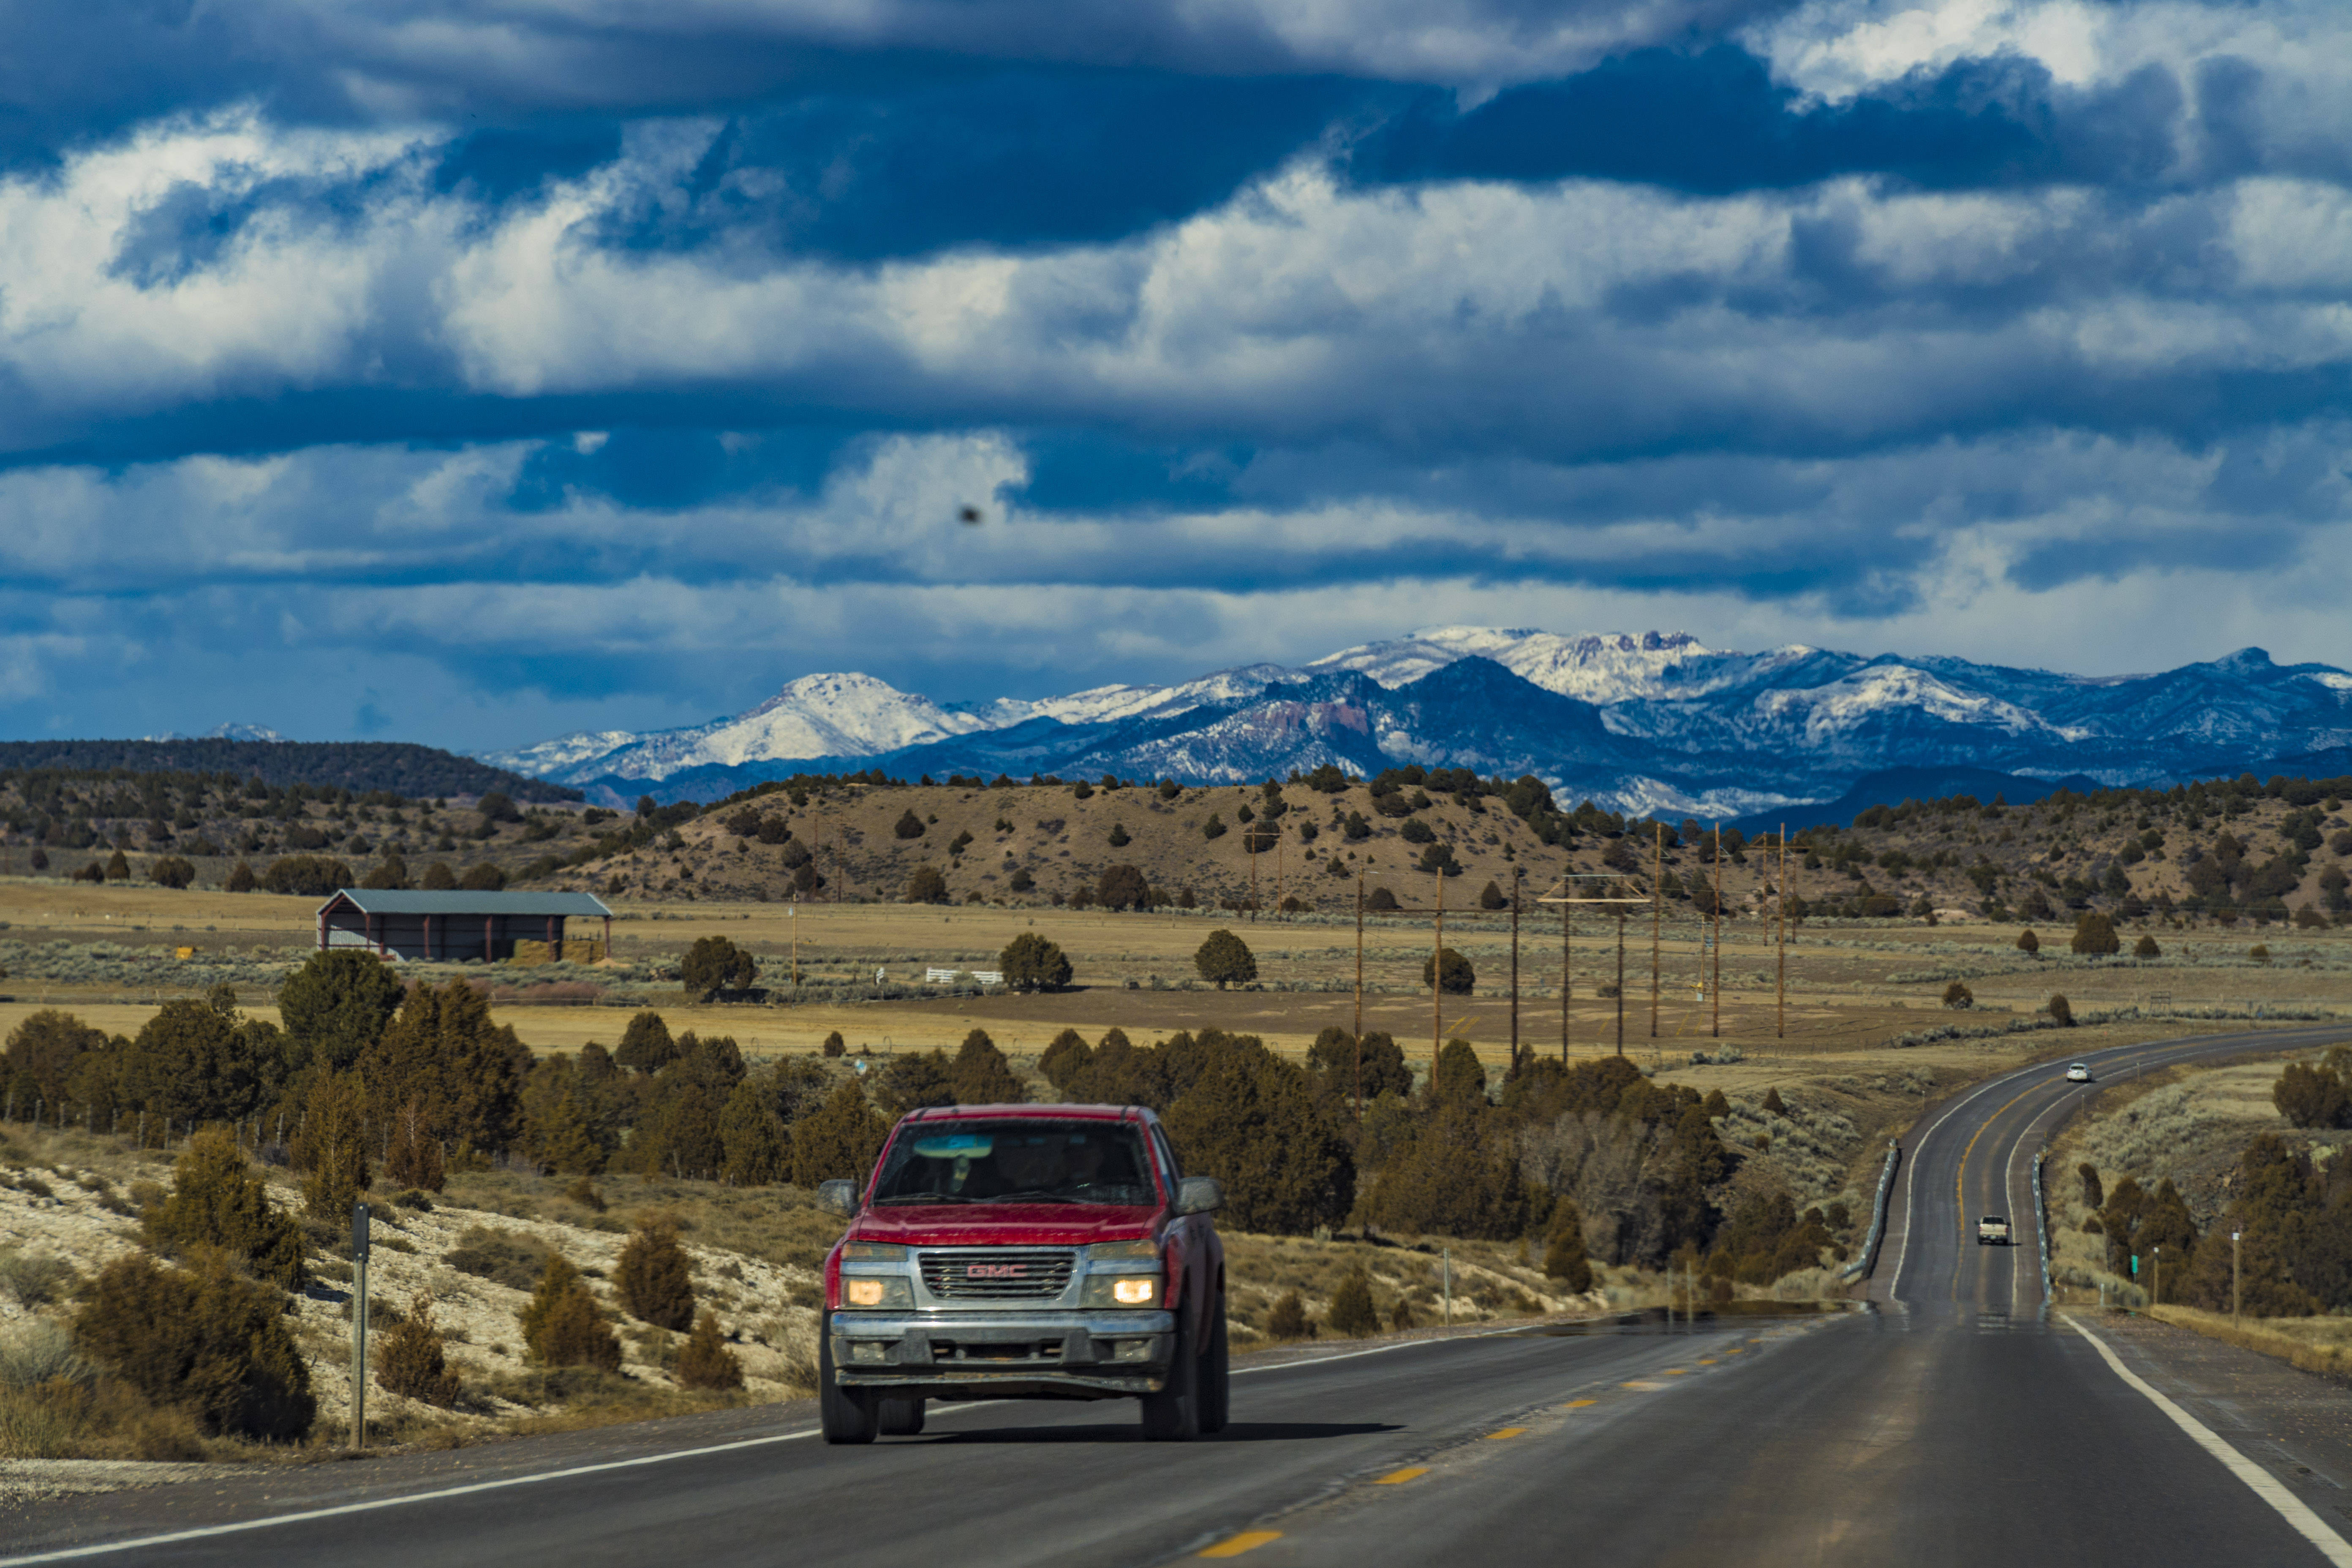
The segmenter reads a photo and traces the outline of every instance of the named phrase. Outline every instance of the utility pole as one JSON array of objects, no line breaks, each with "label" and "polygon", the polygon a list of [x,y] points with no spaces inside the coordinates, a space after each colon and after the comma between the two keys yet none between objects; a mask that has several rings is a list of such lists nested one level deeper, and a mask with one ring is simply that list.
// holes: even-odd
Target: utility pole
[{"label": "utility pole", "polygon": [[1622,907],[1617,912],[1619,925],[1616,958],[1615,1054],[1623,1057],[1625,1001],[1623,995],[1626,916]]},{"label": "utility pole", "polygon": [[1511,906],[1510,1029],[1510,1063],[1515,1073],[1519,1066],[1519,932],[1521,870],[1515,863]]},{"label": "utility pole", "polygon": [[365,1431],[366,1347],[368,1330],[370,1210],[365,1203],[356,1203],[352,1211],[352,1258],[354,1268],[354,1296],[352,1314],[351,1447],[355,1453],[363,1450]]},{"label": "utility pole", "polygon": [[1722,858],[1721,826],[1718,818],[1714,826],[1714,881],[1712,900],[1712,918],[1714,930],[1711,1037],[1720,1038],[1722,918]]},{"label": "utility pole", "polygon": [[1360,1124],[1362,1109],[1361,1057],[1363,994],[1364,875],[1360,871],[1356,894],[1356,957],[1354,1037],[1355,1041],[1355,1094],[1357,1121]]},{"label": "utility pole", "polygon": [[1663,867],[1663,824],[1654,822],[1654,840],[1652,977],[1649,1035],[1653,1040],[1658,1038],[1661,988],[1662,878]]},{"label": "utility pole", "polygon": [[1778,854],[1780,871],[1776,901],[1776,928],[1778,939],[1776,989],[1776,1038],[1785,1040],[1786,948],[1787,942],[1786,910],[1787,902],[1787,833],[1785,820],[1780,826]]},{"label": "utility pole", "polygon": [[1572,990],[1572,943],[1571,904],[1564,900],[1561,905],[1563,953],[1560,1013],[1560,1035],[1561,1060],[1564,1066],[1568,1063],[1570,1055],[1570,997]]},{"label": "utility pole", "polygon": [[1259,904],[1257,863],[1258,848],[1255,822],[1244,823],[1244,845],[1250,856],[1251,891],[1250,896],[1250,918],[1255,922]]},{"label": "utility pole", "polygon": [[1433,1085],[1439,1052],[1442,1045],[1443,948],[1443,898],[1444,873],[1441,867],[1435,874],[1436,892],[1433,945],[1432,963],[1433,1025],[1432,1081]]}]

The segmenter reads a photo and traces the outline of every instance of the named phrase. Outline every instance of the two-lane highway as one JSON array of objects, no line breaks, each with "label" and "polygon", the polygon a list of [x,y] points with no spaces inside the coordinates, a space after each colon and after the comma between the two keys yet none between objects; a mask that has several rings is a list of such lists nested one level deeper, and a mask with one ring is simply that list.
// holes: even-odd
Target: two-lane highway
[{"label": "two-lane highway", "polygon": [[[926,1434],[848,1450],[824,1447],[800,1416],[747,1411],[730,1427],[648,1428],[243,1478],[125,1497],[61,1501],[9,1521],[10,1560],[204,1563],[327,1560],[340,1565],[821,1562],[889,1564],[1147,1563],[1204,1552],[1266,1563],[2352,1563],[2341,1534],[2352,1504],[2307,1477],[2275,1474],[2164,1411],[2072,1325],[2045,1316],[2031,1161],[2075,1094],[2059,1063],[2006,1074],[1933,1110],[1910,1135],[1869,1300],[1852,1312],[1714,1321],[1670,1336],[1653,1324],[1577,1332],[1508,1331],[1383,1347],[1334,1347],[1316,1360],[1236,1371],[1232,1426],[1193,1445],[1143,1445],[1129,1405],[983,1405],[936,1412]],[[2213,1037],[2107,1051],[2089,1059],[2097,1073],[2326,1043],[2341,1032]],[[2021,1245],[1979,1248],[1976,1217],[2008,1214]]]}]

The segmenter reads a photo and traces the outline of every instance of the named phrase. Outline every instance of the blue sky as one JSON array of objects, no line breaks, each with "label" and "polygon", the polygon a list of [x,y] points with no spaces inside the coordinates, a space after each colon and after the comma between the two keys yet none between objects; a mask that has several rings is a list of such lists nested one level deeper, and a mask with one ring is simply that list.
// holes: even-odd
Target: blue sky
[{"label": "blue sky", "polygon": [[2347,465],[2352,406],[2352,8],[2315,0],[2204,5],[2042,0],[1144,0],[1115,6],[1055,0],[508,0],[507,4],[0,0],[0,734],[131,734],[252,721],[302,738],[389,737],[482,748],[581,728],[681,723],[744,707],[798,674],[858,668],[943,700],[1044,693],[1317,654],[1439,622],[1690,632],[1718,647],[1802,641],[2110,672],[2165,667],[2258,643],[2281,658],[2347,663]]}]

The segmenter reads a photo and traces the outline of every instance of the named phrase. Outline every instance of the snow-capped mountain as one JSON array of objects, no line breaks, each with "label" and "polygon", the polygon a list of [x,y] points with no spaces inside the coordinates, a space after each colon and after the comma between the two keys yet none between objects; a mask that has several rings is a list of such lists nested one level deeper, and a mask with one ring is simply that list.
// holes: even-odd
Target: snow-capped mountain
[{"label": "snow-capped mountain", "polygon": [[1538,630],[1445,626],[1341,650],[1300,668],[1247,665],[1171,685],[1112,685],[1063,696],[942,706],[863,674],[808,675],[741,716],[652,734],[593,731],[483,756],[484,761],[619,799],[717,797],[769,776],[878,766],[895,773],[1099,773],[1240,783],[1333,763],[1360,773],[1407,763],[1543,778],[1556,789],[1631,811],[1734,815],[1840,797],[1864,778],[1891,769],[1919,788],[1939,770],[1976,786],[1995,776],[2139,784],[2244,771],[2352,772],[2352,674],[2323,665],[2277,666],[2259,648],[2145,677],[2089,678],[1936,658],[1870,657],[1794,645],[1755,654],[1713,650],[1685,633],[1569,637]]},{"label": "snow-capped mountain", "polygon": [[287,739],[281,733],[267,727],[244,723],[227,722],[194,735],[172,732],[143,738],[150,741],[162,742],[198,740],[224,740],[251,742],[282,742]]}]

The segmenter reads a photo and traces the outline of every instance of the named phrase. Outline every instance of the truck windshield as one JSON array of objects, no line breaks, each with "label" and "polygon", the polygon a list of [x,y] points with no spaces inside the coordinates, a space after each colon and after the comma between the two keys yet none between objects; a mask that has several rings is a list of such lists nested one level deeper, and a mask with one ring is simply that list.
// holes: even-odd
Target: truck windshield
[{"label": "truck windshield", "polygon": [[1139,1129],[1133,1122],[993,1120],[951,1122],[908,1129],[893,1142],[874,1191],[877,1204],[1011,1202],[1045,1202],[1142,1205],[1157,1199]]}]

